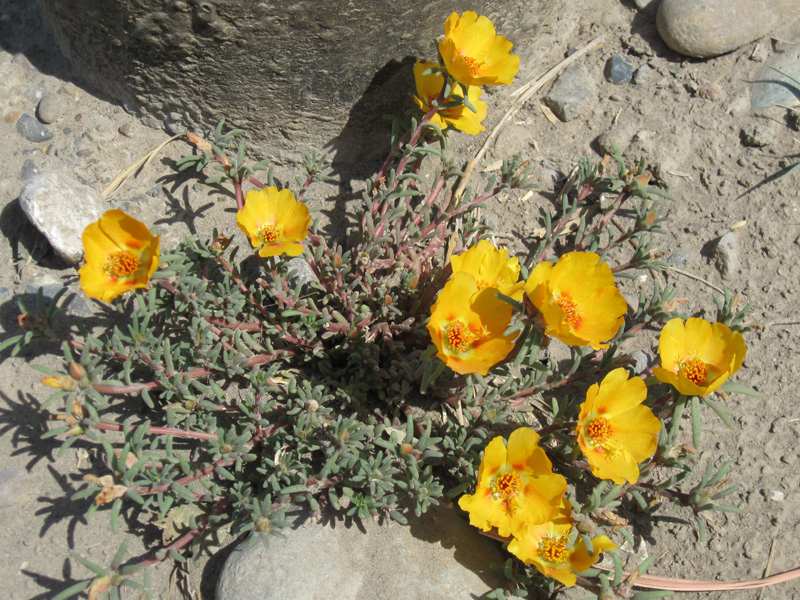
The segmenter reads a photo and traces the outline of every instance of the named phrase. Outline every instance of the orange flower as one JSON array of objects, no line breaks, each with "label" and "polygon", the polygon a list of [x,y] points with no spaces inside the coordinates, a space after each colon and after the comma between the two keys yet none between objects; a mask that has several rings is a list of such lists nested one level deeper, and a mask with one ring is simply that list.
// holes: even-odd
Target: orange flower
[{"label": "orange flower", "polygon": [[576,582],[575,573],[580,573],[590,568],[597,560],[601,552],[611,550],[617,547],[607,536],[600,536],[592,539],[593,554],[589,554],[586,545],[580,536],[576,538],[573,545],[569,548],[569,539],[573,524],[571,516],[571,504],[565,499],[557,518],[542,524],[530,525],[509,543],[508,550],[525,563],[535,566],[540,573],[558,581],[566,586],[573,586]]},{"label": "orange flower", "polygon": [[[486,103],[480,100],[483,91],[477,87],[471,87],[468,91],[468,101],[477,110],[473,111],[463,104],[447,108],[441,109],[431,118],[430,122],[444,130],[449,126],[475,136],[486,128],[481,124],[487,113]],[[436,63],[419,61],[415,64],[414,71],[417,93],[414,99],[417,105],[426,113],[430,110],[433,101],[438,98],[444,83],[443,76],[433,73],[423,76],[424,70],[434,67]],[[449,102],[463,99],[463,91],[460,86],[454,86],[450,95],[443,102]]]},{"label": "orange flower", "polygon": [[524,283],[519,281],[520,267],[517,257],[509,258],[508,250],[495,248],[489,240],[480,240],[478,244],[460,255],[453,256],[451,259],[452,273],[463,271],[470,273],[476,278],[479,289],[494,288],[500,293],[518,301],[522,299]]},{"label": "orange flower", "polygon": [[663,328],[660,336],[659,347],[661,366],[654,369],[654,374],[660,382],[672,384],[681,394],[689,395],[706,396],[716,390],[732,375],[740,368],[746,354],[746,346],[743,338],[739,332],[733,332],[722,323],[711,323],[701,318],[690,318],[684,323],[679,317],[669,321]]},{"label": "orange flower", "polygon": [[586,400],[580,407],[579,420],[575,431],[582,451],[596,477],[611,480],[616,484],[635,483],[639,477],[638,464],[651,457],[656,450],[661,423],[648,407],[642,405],[647,395],[647,388],[643,380],[637,377],[629,378],[625,368],[617,368],[606,375],[600,384],[593,384],[586,393]]},{"label": "orange flower", "polygon": [[144,224],[120,210],[108,210],[99,220],[87,226],[82,235],[86,263],[79,271],[80,283],[87,296],[108,302],[127,291],[147,286],[152,275],[158,267],[160,252],[158,236],[153,236]]},{"label": "orange flower", "polygon": [[460,508],[468,512],[471,524],[484,531],[496,527],[500,536],[515,535],[530,524],[540,524],[557,516],[566,488],[566,480],[560,475],[552,473],[552,464],[542,448],[538,447],[539,435],[530,428],[524,427],[515,430],[509,437],[507,448],[502,437],[496,437],[487,445],[480,466],[475,494],[462,496],[459,501]]},{"label": "orange flower", "polygon": [[502,36],[497,35],[494,25],[489,18],[471,11],[467,11],[461,16],[454,12],[448,18],[445,25],[445,38],[439,45],[439,51],[448,73],[459,82],[467,86],[478,85],[511,85],[519,69],[519,56],[510,54],[513,44]]},{"label": "orange flower", "polygon": [[627,307],[626,301],[616,286],[611,268],[596,254],[588,252],[572,252],[562,256],[555,265],[545,262],[538,264],[531,273],[526,283],[525,290],[532,303],[542,314],[546,327],[546,334],[557,338],[566,344],[576,346],[591,346],[595,351],[610,346],[602,341],[612,338],[622,325]]},{"label": "orange flower", "polygon": [[310,223],[309,210],[305,204],[297,201],[291,191],[273,186],[247,192],[244,209],[237,213],[237,225],[249,238],[254,249],[260,247],[259,255],[263,257],[275,256],[286,254],[293,257],[303,253],[303,247],[299,242],[307,236]]},{"label": "orange flower", "polygon": [[479,289],[475,276],[466,272],[459,272],[454,274],[441,291],[436,303],[431,308],[431,317],[427,326],[433,342],[437,348],[437,356],[454,371],[461,374],[476,373],[486,375],[491,367],[504,359],[511,352],[516,334],[508,336],[502,335],[511,322],[512,308],[509,304],[497,298],[495,288]]}]

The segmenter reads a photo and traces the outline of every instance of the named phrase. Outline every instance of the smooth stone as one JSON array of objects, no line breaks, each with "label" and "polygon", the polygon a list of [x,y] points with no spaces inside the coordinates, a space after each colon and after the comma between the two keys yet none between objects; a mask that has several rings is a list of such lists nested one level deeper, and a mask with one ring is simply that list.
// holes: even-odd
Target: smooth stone
[{"label": "smooth stone", "polygon": [[800,64],[800,44],[785,52],[776,54],[769,58],[766,63],[757,70],[750,83],[750,104],[754,113],[766,115],[767,111],[774,106],[792,106],[800,104]]},{"label": "smooth stone", "polygon": [[47,141],[54,137],[52,131],[45,125],[41,123],[29,114],[26,113],[21,115],[16,125],[17,132],[29,141],[37,143]]},{"label": "smooth stone", "polygon": [[31,102],[37,102],[44,96],[45,92],[43,82],[38,85],[28,88],[24,93],[24,97]]},{"label": "smooth stone", "polygon": [[7,508],[23,504],[34,499],[36,493],[34,477],[24,467],[10,467],[0,471],[0,508]]},{"label": "smooth stone", "polygon": [[3,286],[4,287],[0,287],[0,302],[10,299],[12,294],[11,290],[7,287]]},{"label": "smooth stone", "polygon": [[506,561],[499,544],[483,536],[453,509],[439,506],[432,508],[419,519],[411,518],[407,527],[393,522],[380,525],[372,521],[347,526],[341,521],[326,525],[308,524],[288,532],[286,539],[271,537],[268,551],[258,539],[247,538],[232,552],[223,568],[216,591],[216,600],[380,600],[444,598],[460,599],[477,597],[505,584],[505,578],[491,569],[490,564]]},{"label": "smooth stone", "polygon": [[715,248],[714,253],[716,267],[720,273],[724,278],[728,278],[739,269],[739,256],[737,239],[735,233],[731,231],[722,236],[718,241]]},{"label": "smooth stone", "polygon": [[583,64],[576,64],[565,69],[554,82],[544,100],[548,107],[563,121],[569,121],[581,115],[589,103],[587,98],[596,92],[596,85]]},{"label": "smooth stone", "polygon": [[302,288],[313,282],[318,280],[317,276],[311,268],[307,260],[300,256],[289,259],[287,266],[289,274],[289,284],[295,288]]},{"label": "smooth stone", "polygon": [[46,93],[39,102],[37,109],[37,115],[40,121],[45,124],[49,124],[54,123],[63,117],[66,112],[66,103],[62,97],[58,94],[52,93]]},{"label": "smooth stone", "polygon": [[57,254],[69,263],[76,266],[80,263],[84,253],[81,237],[86,226],[99,219],[106,209],[106,205],[100,196],[94,189],[55,171],[48,171],[34,177],[23,187],[19,197],[20,206],[30,221],[46,238]]},{"label": "smooth stone", "polygon": [[59,283],[55,283],[43,285],[32,282],[26,285],[25,294],[35,298],[38,294],[38,292],[41,288],[43,299],[48,303],[53,300],[53,299],[58,292],[63,289],[63,285]]},{"label": "smooth stone", "polygon": [[638,9],[642,10],[656,6],[657,6],[659,0],[633,0]]},{"label": "smooth stone", "polygon": [[667,257],[666,262],[671,266],[679,269],[683,269],[686,264],[692,256],[692,254],[689,250],[683,249],[674,253]]},{"label": "smooth stone", "polygon": [[633,65],[629,58],[616,54],[611,57],[606,63],[604,73],[607,80],[616,85],[621,85],[629,83],[633,76]]},{"label": "smooth stone", "polygon": [[666,44],[675,51],[685,55],[701,58],[716,56],[736,49],[743,45],[767,34],[775,27],[791,17],[797,10],[797,0],[662,0],[658,10],[657,19],[658,32]]},{"label": "smooth stone", "polygon": [[651,356],[644,350],[640,349],[631,353],[630,358],[634,363],[633,368],[636,375],[640,374],[647,370],[651,364],[652,360]]}]

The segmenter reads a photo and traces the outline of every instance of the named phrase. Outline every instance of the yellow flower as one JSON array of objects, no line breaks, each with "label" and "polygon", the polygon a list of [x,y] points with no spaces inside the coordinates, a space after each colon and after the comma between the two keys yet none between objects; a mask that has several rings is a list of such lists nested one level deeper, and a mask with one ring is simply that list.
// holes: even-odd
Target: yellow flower
[{"label": "yellow flower", "polygon": [[648,407],[642,405],[647,395],[647,388],[643,380],[637,377],[629,379],[625,368],[617,368],[606,375],[600,384],[593,384],[586,393],[586,400],[581,406],[576,432],[580,447],[590,466],[593,474],[598,478],[612,480],[615,484],[634,483],[640,478],[638,464],[652,456],[656,449],[661,423]]},{"label": "yellow flower", "polygon": [[87,226],[82,235],[86,264],[79,270],[80,282],[86,296],[108,302],[127,291],[147,286],[152,275],[158,267],[160,254],[159,237],[153,236],[144,224],[120,210],[108,210],[99,220]]},{"label": "yellow flower", "polygon": [[[486,103],[480,100],[483,91],[477,87],[471,87],[468,91],[468,99],[470,103],[477,111],[472,111],[463,104],[457,106],[441,109],[432,117],[430,122],[443,129],[449,126],[475,136],[486,128],[481,124],[487,113]],[[434,67],[436,63],[419,61],[415,64],[414,71],[417,93],[414,99],[417,105],[426,113],[430,110],[433,101],[438,98],[444,83],[444,79],[441,75],[433,74],[423,75],[425,70]],[[463,98],[463,91],[460,86],[454,86],[450,95],[443,102],[448,102]]]},{"label": "yellow flower", "polygon": [[454,371],[461,374],[476,373],[486,375],[491,367],[504,359],[511,352],[516,334],[508,336],[502,335],[511,322],[512,310],[510,305],[496,297],[496,290],[489,288],[480,290],[474,276],[466,272],[455,273],[441,291],[436,303],[431,308],[431,317],[427,326],[433,342],[437,348],[437,356]]},{"label": "yellow flower", "polygon": [[451,258],[452,273],[463,271],[470,273],[476,278],[479,289],[493,288],[502,294],[518,301],[522,299],[524,283],[519,281],[520,267],[517,257],[509,258],[508,250],[495,248],[488,240],[481,240],[474,246],[462,254]]},{"label": "yellow flower", "polygon": [[561,510],[555,519],[538,525],[531,525],[509,543],[508,550],[525,563],[535,566],[540,573],[558,581],[566,586],[573,586],[576,582],[575,574],[588,570],[597,560],[601,552],[611,550],[617,547],[607,536],[600,536],[592,539],[593,554],[589,553],[583,540],[579,535],[570,549],[568,542],[573,525],[570,502],[565,499]]},{"label": "yellow flower", "polygon": [[669,321],[663,328],[660,336],[659,349],[661,360],[661,367],[654,368],[654,374],[660,382],[672,384],[681,394],[689,395],[706,396],[716,390],[741,367],[746,353],[746,346],[743,338],[739,332],[733,332],[722,323],[711,323],[701,318],[690,318],[684,323],[679,317]]},{"label": "yellow flower", "polygon": [[260,247],[259,256],[266,257],[287,254],[292,257],[300,255],[303,251],[303,247],[299,242],[307,236],[310,223],[309,210],[305,204],[297,201],[291,191],[273,186],[247,192],[244,209],[237,213],[237,226],[249,237],[253,248]]},{"label": "yellow flower", "polygon": [[562,256],[555,265],[545,262],[538,264],[531,273],[526,283],[525,290],[532,303],[541,313],[546,325],[546,334],[557,338],[566,344],[576,346],[591,346],[595,351],[610,346],[602,341],[613,337],[622,325],[627,308],[626,301],[616,286],[611,268],[596,254],[588,252],[572,252]]},{"label": "yellow flower", "polygon": [[471,11],[467,11],[461,16],[454,12],[448,18],[445,25],[445,38],[439,45],[439,51],[445,67],[450,75],[462,84],[469,86],[512,84],[513,80],[519,69],[519,56],[510,54],[513,44],[502,36],[497,35],[494,25],[489,18]]},{"label": "yellow flower", "polygon": [[515,535],[530,524],[540,524],[557,516],[566,490],[566,480],[560,475],[552,473],[552,464],[542,448],[538,447],[539,435],[529,427],[515,429],[509,437],[507,448],[502,437],[496,437],[487,445],[479,470],[477,486],[474,494],[462,496],[459,501],[460,508],[468,512],[471,524],[485,532],[496,526],[499,536]]}]

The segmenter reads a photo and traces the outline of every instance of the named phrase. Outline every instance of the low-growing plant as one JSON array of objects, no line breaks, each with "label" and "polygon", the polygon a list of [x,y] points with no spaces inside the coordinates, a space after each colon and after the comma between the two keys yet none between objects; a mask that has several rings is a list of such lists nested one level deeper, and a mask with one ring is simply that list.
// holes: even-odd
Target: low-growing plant
[{"label": "low-growing plant", "polygon": [[[363,192],[358,236],[348,245],[332,245],[321,231],[321,216],[303,202],[308,188],[327,178],[328,161],[316,155],[306,157],[295,186],[279,189],[266,162],[249,164],[244,143],[220,124],[209,140],[190,133],[196,151],[179,162],[182,170],[193,169],[208,183],[231,185],[238,209],[236,222],[255,252],[238,247],[225,232],[192,236],[165,253],[147,227],[121,211],[110,211],[85,231],[86,264],[79,273],[85,294],[116,305],[128,323],[97,335],[78,320],[64,325],[61,293],[48,305],[40,294],[35,307],[20,306],[22,334],[3,343],[14,354],[34,339],[60,342],[65,368],[46,372],[43,383],[58,389],[43,405],[55,424],[45,435],[62,437],[62,451],[80,439],[103,449],[109,467],[71,497],[88,503],[88,515],[105,510],[116,532],[122,511],[152,515],[175,526],[174,538],[143,561],[126,561],[124,544],[107,567],[75,554],[74,558],[95,574],[56,595],[58,600],[86,592],[90,598],[118,598],[123,587],[149,592],[148,568],[161,561],[195,559],[221,529],[268,543],[273,535],[291,535],[290,511],[303,510],[314,520],[326,513],[403,522],[435,505],[456,502],[475,527],[505,542],[512,557],[501,568],[509,582],[489,597],[523,596],[534,587],[551,591],[577,583],[601,598],[626,597],[651,560],[626,572],[615,549],[638,534],[618,509],[655,513],[671,505],[694,517],[700,537],[707,535],[704,517],[710,511],[738,511],[724,499],[736,491],[725,465],[717,469],[710,462],[695,473],[693,456],[701,441],[701,413],[711,411],[732,427],[732,407],[712,396],[747,389],[729,382],[744,360],[744,314],[729,295],[719,301],[716,323],[680,315],[674,289],[660,282],[665,265],[655,244],[666,216],[664,194],[652,186],[644,159],[630,167],[618,153],[598,164],[583,159],[549,211],[542,211],[542,228],[523,263],[492,243],[491,231],[474,212],[499,196],[532,187],[527,162],[513,157],[477,188],[455,193],[466,176],[445,152],[453,129],[478,134],[487,111],[478,86],[512,83],[520,61],[486,18],[469,12],[448,18],[439,61],[416,65],[417,104],[425,113],[394,123],[389,157]],[[660,331],[660,364],[637,366],[630,354],[645,344],[642,334]],[[607,572],[594,565],[604,551],[615,565]],[[141,411],[121,410],[140,399]],[[422,167],[436,169],[429,185]],[[552,345],[564,347],[559,361]]]}]

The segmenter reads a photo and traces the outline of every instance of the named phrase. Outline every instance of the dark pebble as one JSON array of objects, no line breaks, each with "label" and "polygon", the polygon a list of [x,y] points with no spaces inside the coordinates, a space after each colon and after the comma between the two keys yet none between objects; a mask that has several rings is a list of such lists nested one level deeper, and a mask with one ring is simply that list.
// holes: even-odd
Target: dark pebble
[{"label": "dark pebble", "polygon": [[55,136],[48,127],[42,124],[29,114],[23,114],[17,122],[16,127],[19,134],[23,136],[27,140],[36,143],[51,140]]},{"label": "dark pebble", "polygon": [[612,83],[616,85],[621,85],[629,83],[633,76],[633,65],[629,58],[622,55],[614,55],[607,61],[604,73],[607,79]]},{"label": "dark pebble", "polygon": [[29,283],[26,287],[25,294],[32,296],[35,298],[40,288],[45,301],[49,302],[54,298],[55,294],[61,290],[64,286],[61,284],[56,284],[38,285],[35,283]]},{"label": "dark pebble", "polygon": [[159,185],[154,185],[146,191],[146,194],[151,197],[156,197],[160,194],[161,188]]},{"label": "dark pebble", "polygon": [[11,290],[7,287],[0,287],[0,301],[4,301],[9,299],[11,296]]}]

